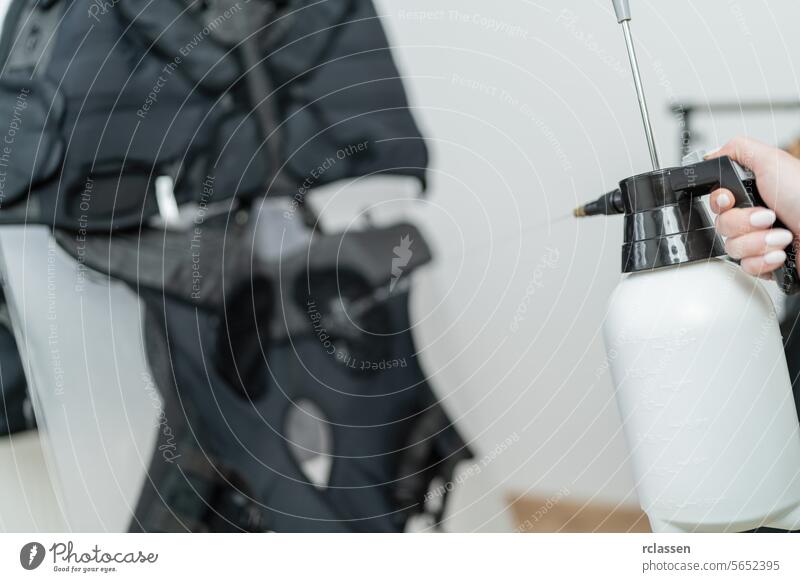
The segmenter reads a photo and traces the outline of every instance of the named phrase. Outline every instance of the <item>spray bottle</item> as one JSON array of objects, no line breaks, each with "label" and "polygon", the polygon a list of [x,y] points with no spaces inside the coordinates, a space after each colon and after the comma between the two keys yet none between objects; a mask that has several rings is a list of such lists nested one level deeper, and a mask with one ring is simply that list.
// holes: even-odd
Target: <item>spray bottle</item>
[{"label": "spray bottle", "polygon": [[[640,502],[655,532],[692,532],[746,531],[762,526],[788,530],[800,529],[800,431],[774,305],[761,283],[724,258],[724,245],[701,198],[722,186],[732,191],[737,207],[762,205],[752,174],[727,157],[712,160],[688,159],[682,167],[660,168],[630,30],[630,12],[627,0],[613,0],[615,11],[623,30],[654,170],[624,179],[616,189],[575,210],[575,216],[624,214],[623,278],[612,295],[604,327],[604,337]],[[784,293],[800,290],[793,247],[789,247],[786,264],[775,276]]]}]

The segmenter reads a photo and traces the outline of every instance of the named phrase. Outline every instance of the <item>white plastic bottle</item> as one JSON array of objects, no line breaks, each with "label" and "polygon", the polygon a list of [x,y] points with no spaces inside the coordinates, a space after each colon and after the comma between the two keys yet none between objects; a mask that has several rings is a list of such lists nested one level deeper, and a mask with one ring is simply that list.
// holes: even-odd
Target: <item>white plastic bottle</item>
[{"label": "white plastic bottle", "polygon": [[762,284],[726,260],[715,258],[625,274],[612,296],[604,329],[605,339],[640,502],[655,532],[682,531],[711,532],[744,531],[764,525],[787,530],[800,529],[800,429],[774,306]]},{"label": "white plastic bottle", "polygon": [[[628,0],[613,0],[616,16],[623,30],[654,171],[621,180],[619,188],[575,210],[575,216],[625,214],[622,269],[626,274],[612,296],[604,329],[606,345],[640,501],[654,531],[746,531],[763,525],[787,530],[800,529],[800,429],[774,306],[760,282],[742,273],[737,266],[718,258],[726,251],[700,198],[721,187],[731,190],[737,207],[763,206],[753,175],[726,156],[707,160],[700,154],[686,156],[683,168],[660,168],[630,29],[631,15]],[[786,264],[775,272],[775,280],[785,293],[800,292],[795,248],[788,246]]]}]

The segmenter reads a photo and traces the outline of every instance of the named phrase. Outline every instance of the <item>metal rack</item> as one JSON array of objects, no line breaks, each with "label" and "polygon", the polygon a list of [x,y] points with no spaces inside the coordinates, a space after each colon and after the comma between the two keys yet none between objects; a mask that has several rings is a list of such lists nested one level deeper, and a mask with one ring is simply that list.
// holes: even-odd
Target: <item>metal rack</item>
[{"label": "metal rack", "polygon": [[800,100],[785,100],[777,101],[757,100],[755,101],[727,101],[704,103],[690,103],[676,104],[671,107],[672,114],[681,116],[683,121],[683,128],[679,135],[679,150],[681,158],[692,151],[692,145],[695,135],[691,125],[692,121],[700,114],[710,115],[715,113],[724,114],[737,114],[800,110]]}]

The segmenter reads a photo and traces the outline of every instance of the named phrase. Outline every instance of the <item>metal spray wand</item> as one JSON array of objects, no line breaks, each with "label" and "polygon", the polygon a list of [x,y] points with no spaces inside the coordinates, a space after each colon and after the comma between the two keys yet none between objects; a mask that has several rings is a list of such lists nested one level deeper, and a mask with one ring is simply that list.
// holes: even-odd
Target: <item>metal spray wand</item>
[{"label": "metal spray wand", "polygon": [[[645,96],[642,83],[636,54],[630,27],[631,13],[628,0],[612,0],[617,19],[622,26],[635,87],[645,133],[648,145],[653,170],[659,170],[660,166]],[[616,189],[587,204],[580,206],[573,211],[574,216],[579,217],[601,214],[617,214],[623,212],[620,191]]]}]

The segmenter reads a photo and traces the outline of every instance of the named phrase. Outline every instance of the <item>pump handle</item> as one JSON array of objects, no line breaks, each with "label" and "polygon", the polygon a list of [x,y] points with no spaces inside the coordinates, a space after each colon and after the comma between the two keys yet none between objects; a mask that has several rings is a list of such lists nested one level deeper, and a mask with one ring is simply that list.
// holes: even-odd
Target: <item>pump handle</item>
[{"label": "pump handle", "polygon": [[631,20],[631,15],[630,8],[628,0],[612,0],[613,2],[615,12],[619,23]]},{"label": "pump handle", "polygon": [[751,192],[745,186],[743,179],[746,171],[727,156],[717,158],[686,165],[680,168],[673,169],[669,173],[671,187],[674,192],[682,191],[692,196],[703,196],[718,188],[726,188],[732,192],[737,207],[750,207],[755,205],[756,201]]},{"label": "pump handle", "polygon": [[[745,208],[757,206],[766,206],[757,189],[754,176],[726,155],[722,157],[688,165],[670,172],[670,180],[672,191],[683,191],[692,196],[703,196],[718,188],[726,188],[733,194],[736,207]],[[786,294],[800,293],[800,277],[797,270],[797,255],[794,241],[785,250],[787,257],[784,266],[774,272],[773,276],[780,289]],[[786,228],[779,220],[774,223],[774,228]]]}]

